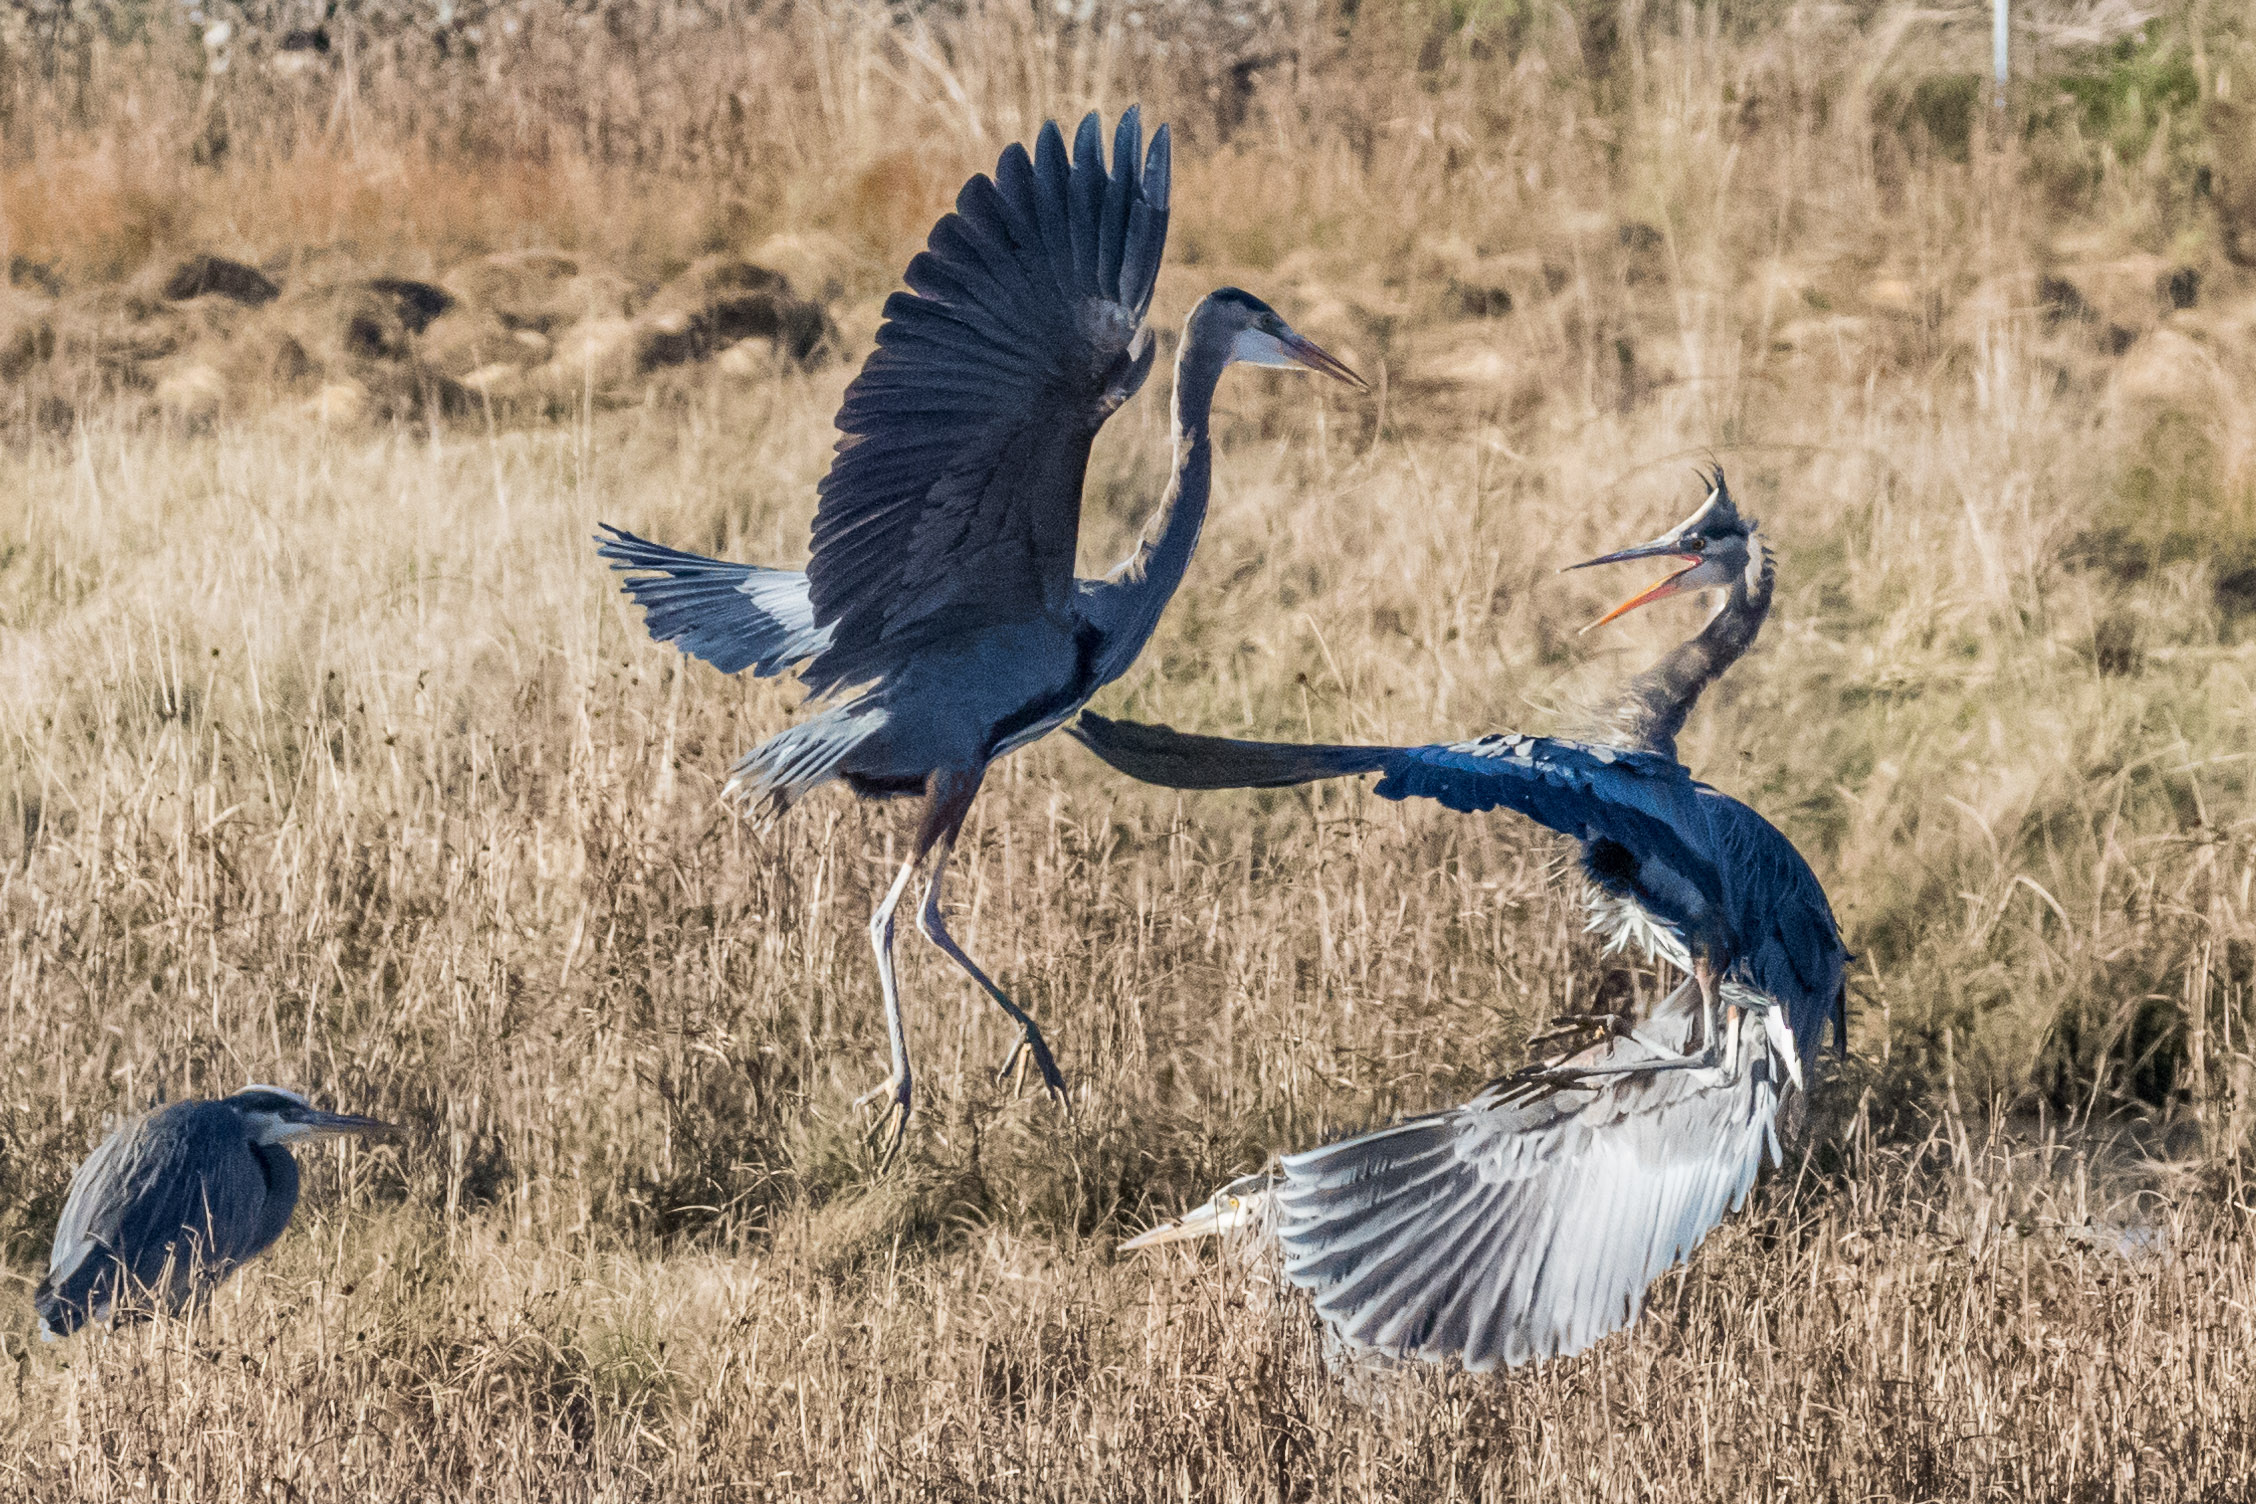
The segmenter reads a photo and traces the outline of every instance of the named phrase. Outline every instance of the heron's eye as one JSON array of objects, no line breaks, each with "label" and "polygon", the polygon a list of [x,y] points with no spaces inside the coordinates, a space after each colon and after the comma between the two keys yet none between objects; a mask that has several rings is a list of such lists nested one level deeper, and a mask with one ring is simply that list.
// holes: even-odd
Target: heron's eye
[{"label": "heron's eye", "polygon": [[1704,551],[1708,540],[1703,536],[1695,535],[1685,540],[1684,546],[1687,552],[1700,553]]}]

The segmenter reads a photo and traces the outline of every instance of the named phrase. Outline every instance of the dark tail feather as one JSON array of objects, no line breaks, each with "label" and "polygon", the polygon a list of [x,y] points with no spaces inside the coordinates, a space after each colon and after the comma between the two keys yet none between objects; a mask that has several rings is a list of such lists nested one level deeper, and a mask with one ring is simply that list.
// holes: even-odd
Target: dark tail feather
[{"label": "dark tail feather", "polygon": [[1281,787],[1341,776],[1386,771],[1397,749],[1347,746],[1255,742],[1177,732],[1167,727],[1120,721],[1085,712],[1068,733],[1114,768],[1141,781],[1165,787],[1194,790]]}]

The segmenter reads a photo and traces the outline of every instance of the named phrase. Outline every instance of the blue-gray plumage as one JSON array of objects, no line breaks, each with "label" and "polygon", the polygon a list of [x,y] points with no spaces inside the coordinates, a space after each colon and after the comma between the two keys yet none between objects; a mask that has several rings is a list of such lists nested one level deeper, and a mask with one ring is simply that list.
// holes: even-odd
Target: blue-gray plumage
[{"label": "blue-gray plumage", "polygon": [[391,1126],[374,1119],[319,1111],[296,1093],[269,1086],[253,1086],[223,1100],[178,1102],[133,1119],[114,1130],[76,1171],[56,1232],[48,1271],[33,1297],[44,1336],[65,1337],[88,1321],[106,1322],[132,1311],[181,1310],[274,1243],[286,1228],[299,1196],[299,1175],[286,1144],[317,1136],[389,1132]]},{"label": "blue-gray plumage", "polygon": [[956,945],[942,920],[941,885],[951,847],[990,762],[1058,727],[1132,662],[1183,577],[1204,520],[1211,472],[1209,410],[1220,375],[1232,363],[1312,369],[1361,385],[1351,371],[1293,331],[1261,300],[1227,287],[1209,295],[1191,312],[1176,359],[1173,484],[1156,521],[1132,556],[1100,581],[1073,577],[1083,475],[1096,432],[1144,384],[1157,350],[1146,316],[1164,248],[1171,181],[1166,127],[1145,151],[1135,109],[1119,121],[1108,169],[1097,116],[1083,119],[1070,152],[1055,123],[1043,127],[1034,152],[1008,147],[993,175],[972,178],[886,304],[877,343],[839,410],[837,456],[821,484],[806,573],[751,568],[675,552],[612,528],[600,546],[646,613],[648,630],[728,672],[798,672],[812,697],[837,696],[821,713],[770,738],[736,764],[730,790],[773,810],[836,778],[866,797],[924,796],[924,813],[908,857],[870,923],[888,1025],[892,1075],[869,1097],[890,1096],[888,1155],[898,1144],[912,1104],[911,1074],[891,959],[892,915],[913,874],[932,857],[918,927],[1008,1013],[1021,1031],[1004,1068],[1030,1059],[1061,1103],[1066,1089],[1038,1027]]},{"label": "blue-gray plumage", "polygon": [[1163,1242],[1243,1221],[1255,1204],[1272,1219],[1290,1277],[1310,1290],[1331,1327],[1352,1345],[1485,1368],[1575,1351],[1634,1319],[1650,1281],[1689,1253],[1751,1187],[1766,1147],[1777,1156],[1775,1120],[1783,1088],[1814,1068],[1824,1026],[1839,1016],[1847,956],[1821,885],[1789,840],[1753,810],[1693,778],[1674,756],[1674,737],[1697,694],[1752,642],[1772,598],[1772,556],[1735,509],[1719,470],[1701,511],[1656,541],[1592,563],[1667,554],[1687,567],[1604,618],[1687,589],[1728,588],[1725,605],[1701,632],[1624,688],[1594,723],[1610,740],[1579,741],[1511,735],[1422,747],[1305,746],[1231,741],[1085,716],[1072,733],[1122,772],[1171,787],[1275,786],[1376,771],[1382,797],[1431,799],[1465,813],[1506,807],[1580,842],[1596,928],[1676,965],[1688,979],[1640,1019],[1608,1017],[1604,1039],[1498,1082],[1470,1103],[1282,1160],[1282,1174],[1264,1192],[1237,1182],[1213,1203],[1136,1241]]}]

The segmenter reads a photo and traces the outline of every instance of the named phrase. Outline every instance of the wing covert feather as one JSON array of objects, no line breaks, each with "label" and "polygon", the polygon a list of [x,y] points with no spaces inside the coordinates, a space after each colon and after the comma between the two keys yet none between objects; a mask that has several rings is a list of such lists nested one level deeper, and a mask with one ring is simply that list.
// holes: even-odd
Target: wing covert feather
[{"label": "wing covert feather", "polygon": [[1168,225],[1168,134],[1162,126],[1146,155],[1133,109],[1120,122],[1109,172],[1095,115],[1081,122],[1071,151],[1054,123],[1044,127],[1031,156],[1018,144],[1003,151],[994,172],[968,181],[888,301],[876,347],[840,406],[838,454],[821,485],[807,580],[814,625],[829,637],[804,677],[816,693],[881,672],[893,647],[949,622],[1015,620],[1070,600],[1081,491],[1091,441],[1107,415],[1139,385],[1149,365],[1130,353],[1146,312]]},{"label": "wing covert feather", "polygon": [[1504,1083],[1467,1105],[1284,1160],[1285,1183],[1277,1193],[1278,1232],[1290,1278],[1310,1291],[1325,1318],[1351,1345],[1433,1360],[1455,1356],[1474,1371],[1576,1352],[1635,1319],[1651,1282],[1686,1257],[1749,1192],[1765,1150],[1780,1087],[1768,1055],[1757,1051],[1732,1078],[1713,1072],[1654,1073],[1531,1101],[1513,1100]]}]

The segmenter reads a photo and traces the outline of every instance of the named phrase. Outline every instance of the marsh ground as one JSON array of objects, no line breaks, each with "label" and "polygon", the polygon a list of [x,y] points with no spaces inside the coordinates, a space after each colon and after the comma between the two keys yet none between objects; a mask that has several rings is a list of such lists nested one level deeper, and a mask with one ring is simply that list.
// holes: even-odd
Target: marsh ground
[{"label": "marsh ground", "polygon": [[[0,1494],[29,1499],[2233,1498],[2256,1450],[2256,1284],[2238,1168],[2256,1092],[2256,827],[2248,791],[2256,571],[2256,38],[2219,7],[2030,9],[2018,38],[2034,74],[1992,115],[1982,7],[1351,5],[712,9],[534,4],[307,19],[273,8],[10,10],[0,52],[2,445],[0,1247],[28,1295],[71,1167],[115,1112],[267,1079],[416,1125],[399,1145],[314,1159],[299,1228],[199,1321],[46,1350],[12,1303]],[[1782,550],[1781,602],[1760,648],[1705,702],[1682,747],[1696,770],[1770,814],[1811,856],[1857,950],[1852,1043],[1785,1166],[1618,1342],[1513,1380],[1335,1378],[1303,1311],[1233,1258],[1116,1259],[1116,1239],[1280,1149],[1457,1097],[1516,1060],[1531,1024],[1651,980],[1595,954],[1548,838],[1341,789],[1179,798],[1125,784],[1058,739],[996,770],[958,858],[959,934],[1038,1014],[1078,1087],[1070,1122],[988,1081],[1007,1037],[946,966],[904,948],[925,1105],[901,1167],[877,1177],[850,1100],[883,1072],[863,921],[904,835],[900,812],[826,796],[761,829],[717,801],[728,763],[794,712],[788,687],[727,680],[650,644],[589,548],[598,519],[732,557],[799,560],[836,403],[897,272],[960,181],[1047,117],[1138,100],[1180,132],[1165,328],[1212,284],[1241,283],[1384,383],[1375,400],[1247,372],[1225,386],[1215,520],[1159,639],[1099,708],[1223,732],[1407,739],[1509,726],[1539,731],[1690,623],[1661,610],[1579,637],[1613,583],[1553,570],[1680,516],[1712,456]],[[1165,478],[1160,382],[1107,430],[1084,519],[1085,565],[1122,553]],[[777,269],[819,314],[811,342],[720,321],[741,262]],[[202,254],[258,270],[232,293],[181,269]],[[429,320],[376,277],[449,291]]]}]

